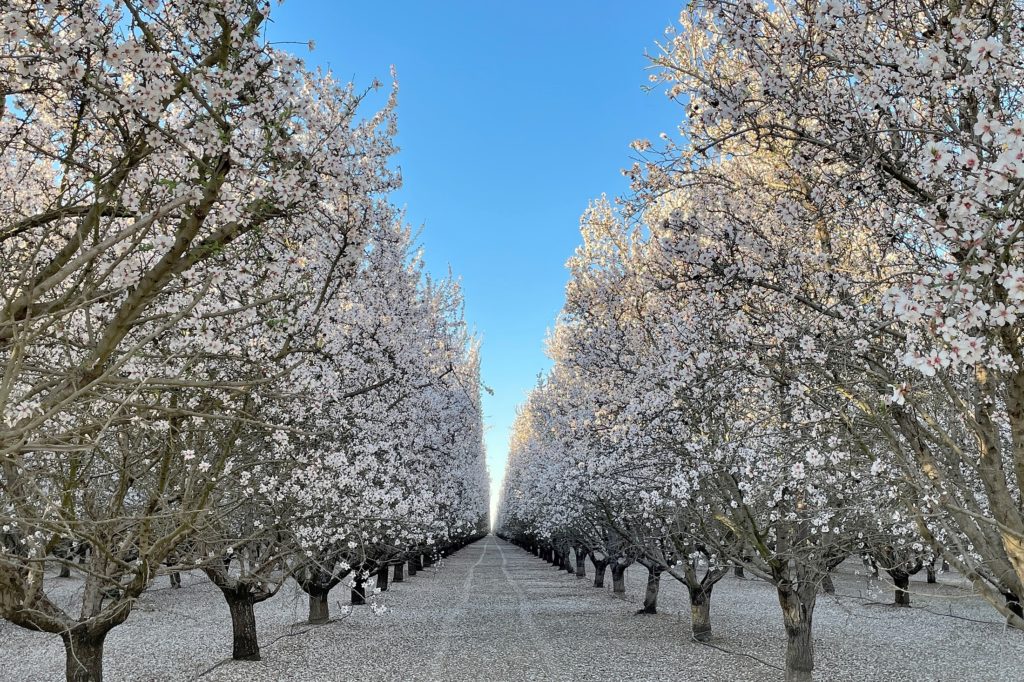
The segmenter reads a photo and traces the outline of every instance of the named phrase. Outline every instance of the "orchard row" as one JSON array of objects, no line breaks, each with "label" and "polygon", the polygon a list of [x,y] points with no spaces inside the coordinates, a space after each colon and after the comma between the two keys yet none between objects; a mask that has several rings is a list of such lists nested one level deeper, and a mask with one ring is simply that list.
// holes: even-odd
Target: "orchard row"
[{"label": "orchard row", "polygon": [[500,533],[556,562],[567,563],[571,548],[615,572],[634,560],[648,565],[651,575],[667,573],[689,588],[695,639],[711,637],[712,589],[733,565],[775,585],[787,638],[786,679],[809,680],[814,665],[812,623],[816,596],[829,585],[829,572],[850,556],[865,555],[893,578],[898,604],[909,604],[908,575],[944,559],[1016,628],[1024,628],[1024,338],[1024,7],[1019,3],[907,3],[897,0],[759,3],[706,1],[689,4],[653,60],[652,80],[687,111],[677,137],[636,141],[631,196],[617,205],[597,200],[581,218],[583,242],[571,260],[565,306],[548,344],[554,367],[530,395],[515,424],[498,523]]},{"label": "orchard row", "polygon": [[[0,9],[0,81],[6,86],[0,109],[0,416],[0,618],[64,639],[68,680],[100,681],[105,636],[128,617],[141,594],[160,576],[199,568],[221,590],[233,620],[235,659],[259,658],[253,604],[271,597],[292,577],[310,595],[310,621],[327,620],[328,591],[344,581],[360,592],[366,580],[393,566],[451,549],[486,531],[488,485],[483,456],[478,343],[465,327],[458,283],[428,278],[411,232],[388,199],[400,180],[392,168],[395,94],[341,84],[265,42],[269,5],[261,0],[42,3],[14,0]],[[81,582],[70,597],[60,574]]]}]

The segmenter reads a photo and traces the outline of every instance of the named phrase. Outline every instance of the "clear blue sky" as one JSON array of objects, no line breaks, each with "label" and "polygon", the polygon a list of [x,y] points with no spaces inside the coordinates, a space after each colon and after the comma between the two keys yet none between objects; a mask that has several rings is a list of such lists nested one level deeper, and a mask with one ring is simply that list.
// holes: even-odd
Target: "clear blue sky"
[{"label": "clear blue sky", "polygon": [[495,489],[504,469],[509,431],[517,406],[548,364],[543,341],[562,304],[567,274],[563,265],[579,242],[578,219],[588,201],[604,192],[615,197],[628,189],[620,170],[630,164],[629,141],[674,130],[683,113],[658,90],[644,93],[648,72],[644,55],[676,20],[683,3],[678,0],[613,1],[607,0],[522,0],[518,2],[390,0],[367,2],[291,0],[271,11],[270,41],[316,41],[312,54],[302,45],[288,46],[312,64],[332,68],[337,78],[368,86],[375,77],[390,84],[389,68],[396,66],[399,84],[399,156],[405,186],[394,199],[405,208],[411,224],[424,227],[421,239],[430,271],[441,275],[450,267],[462,278],[468,320],[483,337],[483,381],[495,391],[484,399],[488,461]]}]

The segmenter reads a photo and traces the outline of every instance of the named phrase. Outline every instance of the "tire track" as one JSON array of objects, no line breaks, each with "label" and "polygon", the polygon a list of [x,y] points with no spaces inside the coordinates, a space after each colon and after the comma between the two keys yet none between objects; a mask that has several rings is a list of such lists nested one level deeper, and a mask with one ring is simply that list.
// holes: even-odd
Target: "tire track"
[{"label": "tire track", "polygon": [[517,599],[517,614],[530,645],[537,654],[537,661],[544,672],[545,677],[552,680],[557,679],[556,672],[557,666],[552,664],[553,658],[550,651],[543,643],[543,637],[539,637],[540,629],[529,613],[523,606],[531,600],[516,578],[511,576],[507,567],[507,558],[500,544],[495,544],[501,557],[501,568],[503,576],[516,595]]},{"label": "tire track", "polygon": [[446,679],[444,675],[444,664],[453,649],[453,645],[459,634],[457,628],[454,627],[458,616],[464,615],[467,611],[467,606],[473,593],[472,585],[476,570],[487,556],[489,547],[493,538],[489,535],[484,542],[483,549],[478,559],[469,569],[463,582],[461,588],[462,597],[457,606],[453,606],[446,611],[444,616],[438,624],[439,644],[429,664],[430,673],[427,679]]}]

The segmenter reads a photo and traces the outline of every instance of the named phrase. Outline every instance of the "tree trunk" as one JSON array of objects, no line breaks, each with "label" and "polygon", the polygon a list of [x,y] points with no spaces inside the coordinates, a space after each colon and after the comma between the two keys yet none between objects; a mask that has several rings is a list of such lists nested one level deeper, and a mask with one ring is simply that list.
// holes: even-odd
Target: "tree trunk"
[{"label": "tree trunk", "polygon": [[581,548],[576,548],[575,551],[576,567],[575,574],[577,578],[586,578],[586,552]]},{"label": "tree trunk", "polygon": [[329,592],[326,590],[311,590],[309,593],[309,607],[308,622],[311,624],[320,624],[327,623],[330,617],[329,610]]},{"label": "tree trunk", "polygon": [[928,565],[926,569],[926,580],[928,584],[935,584],[937,580],[936,570],[934,561]]},{"label": "tree trunk", "polygon": [[604,580],[608,563],[608,560],[602,560],[592,559],[595,569],[594,587],[599,588],[604,588]]},{"label": "tree trunk", "polygon": [[834,595],[836,591],[835,586],[830,574],[826,574],[822,580],[822,589],[825,594]]},{"label": "tree trunk", "polygon": [[611,566],[611,571],[613,579],[613,593],[626,593],[624,575],[626,570],[626,566],[615,561]]},{"label": "tree trunk", "polygon": [[376,587],[380,592],[384,592],[388,590],[389,568],[387,564],[384,564],[379,570],[377,574]]},{"label": "tree trunk", "polygon": [[779,587],[777,589],[787,636],[786,664],[785,677],[786,682],[812,682],[813,660],[812,618],[815,601],[815,594],[801,596],[795,589]]},{"label": "tree trunk", "polygon": [[106,633],[96,636],[87,634],[83,631],[72,631],[62,633],[66,655],[66,682],[102,682],[103,672],[103,647]]},{"label": "tree trunk", "polygon": [[902,571],[888,571],[894,582],[895,588],[895,605],[903,607],[909,607],[911,603],[909,588],[909,574]]},{"label": "tree trunk", "polygon": [[260,656],[254,610],[254,598],[248,589],[240,588],[236,589],[221,589],[228,604],[232,620],[233,642],[232,656],[234,660],[260,660]]},{"label": "tree trunk", "polygon": [[351,590],[351,605],[366,605],[365,590],[365,579],[360,575],[354,576],[354,584]]},{"label": "tree trunk", "polygon": [[180,572],[175,571],[170,573],[169,577],[170,581],[170,587],[175,589],[181,587],[181,576]]},{"label": "tree trunk", "polygon": [[1024,618],[1024,610],[1022,607],[1020,599],[1012,592],[1002,592],[1003,595],[1006,601],[1006,605],[1010,612],[1019,617]]},{"label": "tree trunk", "polygon": [[404,562],[394,564],[394,569],[393,582],[398,583],[404,581]]},{"label": "tree trunk", "polygon": [[710,604],[713,584],[703,587],[688,587],[691,604],[691,617],[693,638],[698,641],[705,642],[711,639],[712,630],[710,612]]},{"label": "tree trunk", "polygon": [[738,578],[744,578],[745,576],[744,571],[744,567],[739,564],[735,564],[733,568],[734,576]]},{"label": "tree trunk", "polygon": [[660,584],[660,579],[662,571],[660,567],[653,565],[647,568],[649,572],[643,605],[643,607],[636,613],[641,614],[657,614],[657,601]]},{"label": "tree trunk", "polygon": [[58,577],[63,578],[69,578],[71,574],[70,573],[70,569],[68,564],[62,562],[60,565],[60,571]]}]

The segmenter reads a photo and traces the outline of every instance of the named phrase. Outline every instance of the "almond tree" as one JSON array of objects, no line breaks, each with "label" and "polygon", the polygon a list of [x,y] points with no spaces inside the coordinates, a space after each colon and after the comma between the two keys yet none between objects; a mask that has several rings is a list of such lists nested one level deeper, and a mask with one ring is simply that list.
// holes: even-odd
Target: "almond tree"
[{"label": "almond tree", "polygon": [[[761,234],[786,234],[774,216],[778,207],[792,214],[801,204],[765,192],[763,184],[744,183],[750,192],[725,193],[716,173],[694,175],[692,185],[647,210],[649,239],[615,219],[600,205],[585,222],[584,244],[571,264],[574,276],[567,292],[567,312],[556,335],[554,380],[584,387],[575,394],[593,397],[588,414],[561,428],[574,430],[573,438],[550,437],[536,448],[537,456],[554,459],[580,442],[587,451],[576,468],[608,499],[631,511],[614,528],[632,543],[645,563],[686,583],[692,600],[694,637],[706,638],[710,632],[709,598],[714,585],[725,573],[730,559],[776,585],[788,638],[787,675],[804,680],[813,668],[812,615],[818,590],[832,568],[856,548],[856,535],[877,494],[868,472],[871,462],[854,439],[855,427],[834,410],[841,409],[820,386],[815,369],[830,357],[815,345],[824,321],[779,296],[752,289],[738,278],[755,268],[775,267],[753,241],[740,244],[726,240],[739,226],[759,217]],[[552,472],[536,465],[536,478]],[[651,608],[657,583],[652,573]],[[543,488],[526,494],[545,497]]]},{"label": "almond tree", "polygon": [[412,253],[409,231],[393,223],[371,250],[349,293],[339,303],[339,326],[326,336],[318,353],[322,360],[305,368],[313,394],[321,397],[316,410],[306,414],[315,431],[328,436],[300,437],[290,445],[301,464],[282,485],[279,494],[302,513],[289,525],[298,545],[297,581],[310,597],[310,622],[323,622],[329,617],[328,592],[351,573],[359,586],[353,597],[362,602],[361,584],[373,573],[384,573],[409,550],[478,532],[486,500],[479,393],[478,351],[461,318],[461,296],[452,282],[433,283],[424,278],[422,260]]},{"label": "almond tree", "polygon": [[[1021,4],[927,2],[912,6],[894,1],[859,3],[840,1],[815,5],[706,2],[691,6],[682,16],[682,29],[655,59],[671,96],[687,102],[686,143],[653,152],[633,170],[638,189],[651,198],[687,184],[692,168],[715,164],[719,158],[759,155],[770,149],[785,170],[785,187],[807,187],[807,201],[822,213],[821,241],[844,254],[860,251],[860,266],[852,273],[837,272],[827,258],[812,269],[804,251],[792,254],[793,278],[747,282],[750,287],[780,291],[847,330],[827,336],[826,342],[853,348],[851,362],[835,366],[832,379],[862,415],[876,423],[912,487],[905,490],[919,530],[1015,626],[1021,627],[1024,521],[1020,511],[1023,400],[1017,307],[1024,296],[1019,264],[1024,135],[1020,94],[1023,37]],[[828,297],[801,289],[816,269],[819,279],[833,278]]]},{"label": "almond tree", "polygon": [[[331,262],[334,283],[346,279],[363,250],[373,197],[397,185],[386,165],[393,128],[392,104],[363,122],[356,117],[362,95],[263,43],[260,32],[269,6],[252,0],[205,3],[139,3],[128,0],[116,4],[8,2],[0,13],[5,40],[0,55],[0,80],[5,88],[0,120],[4,218],[0,225],[0,348],[5,366],[0,388],[1,521],[11,541],[0,554],[0,616],[25,627],[60,634],[67,645],[69,680],[101,679],[103,637],[125,618],[160,566],[217,507],[220,482],[240,467],[229,447],[217,452],[210,444],[259,419],[252,407],[254,389],[286,375],[296,364],[289,342],[297,330],[281,319],[324,291],[306,285],[303,272],[311,258]],[[58,542],[88,547],[84,590],[75,614],[47,598],[43,565]]]}]

